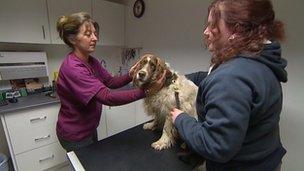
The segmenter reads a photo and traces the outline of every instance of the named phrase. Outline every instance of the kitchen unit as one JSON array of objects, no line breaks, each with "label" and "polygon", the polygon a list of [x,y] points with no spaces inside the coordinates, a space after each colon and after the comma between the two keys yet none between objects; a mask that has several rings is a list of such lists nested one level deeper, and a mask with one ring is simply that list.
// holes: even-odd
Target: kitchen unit
[{"label": "kitchen unit", "polygon": [[[34,79],[41,80],[47,80],[48,76],[49,76],[46,53],[44,52],[0,52],[0,78],[1,102],[8,102],[3,104],[0,108],[1,120],[3,128],[13,164],[16,171],[21,170],[44,170],[55,166],[65,161],[65,152],[59,144],[57,138],[55,129],[59,107],[59,99],[53,96],[49,96],[50,92],[46,87],[38,88],[36,86],[46,82],[37,82],[34,90],[29,88],[34,88],[33,84],[25,83],[25,80],[30,80]],[[20,91],[25,88],[27,90]]]},{"label": "kitchen unit", "polygon": [[[59,102],[55,100],[49,99],[48,104],[36,104],[38,107],[26,108],[10,112],[5,110],[1,111],[1,119],[4,130],[8,144],[15,171],[21,170],[29,171],[32,170],[42,170],[50,168],[62,163],[66,161],[65,152],[58,142],[56,135],[55,128],[59,107]],[[38,97],[40,102],[42,97]]]},{"label": "kitchen unit", "polygon": [[100,24],[100,36],[101,40],[99,45],[110,46],[124,46],[124,5],[102,0],[63,0],[65,1],[57,0],[27,0],[25,4],[23,0],[0,0],[0,42],[19,43],[51,44],[64,44],[58,37],[58,34],[56,30],[56,23],[58,18],[62,15],[68,15],[72,13],[83,11],[88,13]]},{"label": "kitchen unit", "polygon": [[22,0],[1,0],[0,3],[0,42],[26,43],[50,44],[50,36],[48,18],[46,2],[45,0],[27,0],[26,2]]}]

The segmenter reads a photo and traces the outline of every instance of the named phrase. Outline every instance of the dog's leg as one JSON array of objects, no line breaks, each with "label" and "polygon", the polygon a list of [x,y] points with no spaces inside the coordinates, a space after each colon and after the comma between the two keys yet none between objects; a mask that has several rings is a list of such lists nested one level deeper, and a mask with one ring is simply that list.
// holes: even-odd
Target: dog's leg
[{"label": "dog's leg", "polygon": [[151,145],[154,149],[159,150],[166,149],[170,147],[174,144],[174,126],[172,123],[171,118],[167,117],[166,118],[164,126],[163,131],[161,138],[157,141],[151,144]]},{"label": "dog's leg", "polygon": [[155,130],[156,129],[155,125],[155,123],[156,125],[155,120],[152,121],[147,123],[143,125],[143,129],[146,130]]}]

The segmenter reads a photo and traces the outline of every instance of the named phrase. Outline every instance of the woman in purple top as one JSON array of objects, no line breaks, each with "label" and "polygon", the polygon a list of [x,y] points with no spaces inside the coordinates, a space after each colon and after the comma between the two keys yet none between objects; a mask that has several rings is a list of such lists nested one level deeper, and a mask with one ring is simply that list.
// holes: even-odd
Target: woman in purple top
[{"label": "woman in purple top", "polygon": [[99,61],[90,55],[95,49],[99,33],[99,25],[95,21],[91,19],[90,15],[84,12],[80,12],[67,16],[60,17],[57,22],[57,30],[60,37],[72,50],[65,58],[60,68],[57,84],[57,90],[61,103],[56,129],[58,138],[61,144],[68,152],[88,145],[98,140],[96,128],[97,128],[100,120],[102,108],[102,104],[113,106],[126,104],[140,99],[145,97],[144,90],[136,89],[121,91],[113,91],[109,89],[119,88],[129,83],[131,79],[128,74],[118,77],[112,77],[110,73],[104,68],[102,66]]}]

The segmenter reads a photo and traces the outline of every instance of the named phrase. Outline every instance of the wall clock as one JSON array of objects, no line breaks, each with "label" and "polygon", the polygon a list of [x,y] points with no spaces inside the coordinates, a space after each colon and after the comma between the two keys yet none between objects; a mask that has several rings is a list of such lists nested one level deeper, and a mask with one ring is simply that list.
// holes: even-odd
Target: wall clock
[{"label": "wall clock", "polygon": [[133,7],[133,13],[135,17],[139,18],[143,16],[145,9],[145,4],[143,0],[136,0]]}]

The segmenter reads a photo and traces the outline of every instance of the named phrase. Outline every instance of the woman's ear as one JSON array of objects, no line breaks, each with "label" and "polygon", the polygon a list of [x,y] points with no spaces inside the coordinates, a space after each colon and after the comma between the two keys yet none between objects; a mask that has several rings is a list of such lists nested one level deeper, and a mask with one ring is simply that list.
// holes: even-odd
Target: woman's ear
[{"label": "woman's ear", "polygon": [[235,32],[234,34],[233,32],[233,34],[229,36],[228,41],[232,41],[237,37]]},{"label": "woman's ear", "polygon": [[235,39],[235,33],[234,33],[228,37],[228,41],[231,41]]},{"label": "woman's ear", "polygon": [[76,44],[75,38],[71,37],[68,38],[68,39],[71,44],[74,45]]}]

